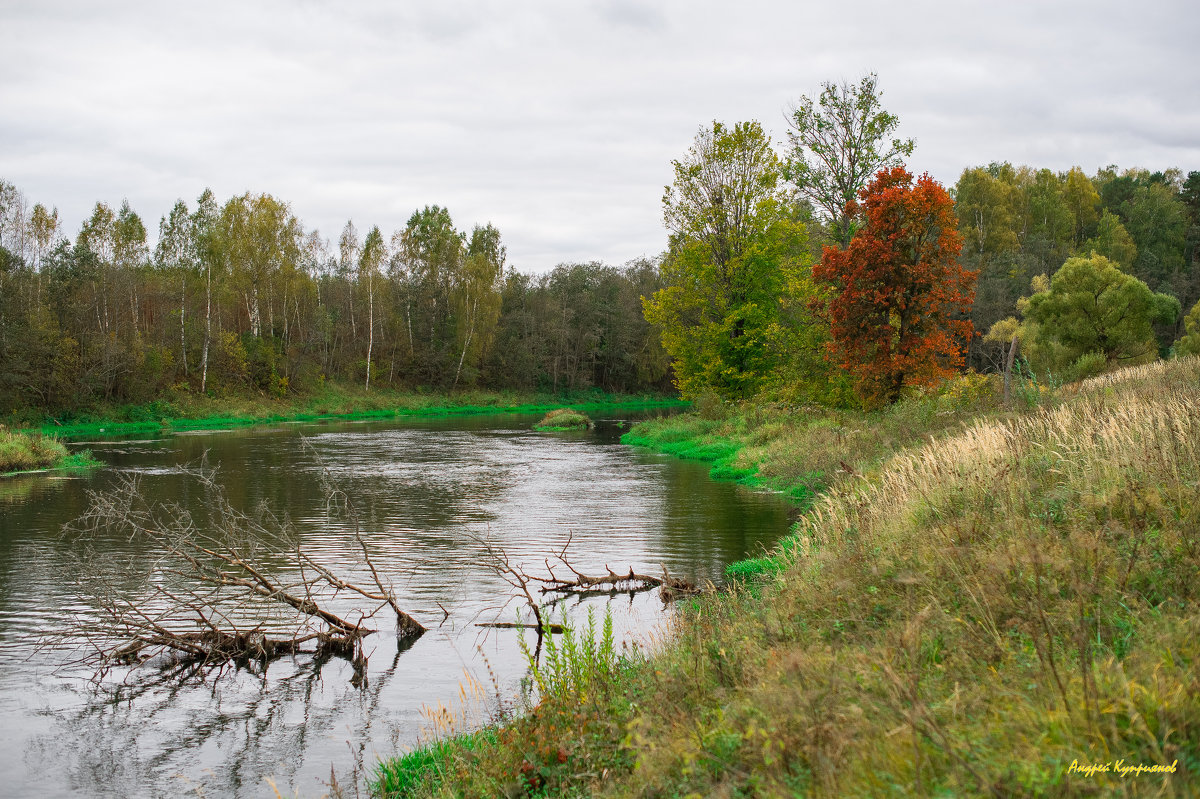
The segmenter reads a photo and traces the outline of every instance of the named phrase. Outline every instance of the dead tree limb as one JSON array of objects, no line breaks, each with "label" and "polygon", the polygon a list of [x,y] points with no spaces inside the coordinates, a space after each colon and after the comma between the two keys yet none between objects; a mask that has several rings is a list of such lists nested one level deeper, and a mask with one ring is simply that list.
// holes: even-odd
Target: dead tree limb
[{"label": "dead tree limb", "polygon": [[544,633],[561,634],[565,632],[565,628],[562,624],[553,623],[539,627],[538,625],[534,624],[514,622],[488,622],[484,623],[476,623],[475,627],[486,628],[509,629],[533,629]]},{"label": "dead tree limb", "polygon": [[496,610],[501,611],[515,598],[523,598],[526,606],[530,609],[535,621],[534,628],[540,632],[547,627],[539,602],[534,596],[533,589],[539,579],[527,573],[523,566],[513,562],[506,551],[488,538],[475,536],[471,539],[483,549],[484,557],[481,564],[513,588],[517,593],[516,597],[510,597]]},{"label": "dead tree limb", "polygon": [[663,565],[662,577],[637,573],[631,566],[627,573],[618,574],[605,565],[606,575],[587,575],[575,568],[567,558],[566,552],[571,543],[570,537],[557,554],[558,565],[575,575],[570,579],[558,578],[548,558],[544,560],[546,575],[531,574],[524,565],[514,561],[503,548],[490,539],[475,535],[472,540],[482,548],[484,557],[480,563],[512,587],[513,593],[498,607],[493,608],[498,614],[514,600],[521,601],[534,616],[534,623],[492,621],[475,625],[483,628],[530,629],[538,630],[539,638],[543,632],[562,633],[562,625],[547,624],[545,611],[535,593],[543,596],[550,593],[579,596],[625,593],[633,594],[657,588],[665,601],[680,595],[700,594],[703,590],[688,581],[671,577]]},{"label": "dead tree limb", "polygon": [[575,569],[565,558],[560,556],[560,563],[576,576],[572,579],[562,579],[553,574],[553,570],[547,562],[551,576],[542,580],[543,584],[540,590],[543,594],[553,592],[575,593],[590,592],[606,586],[613,592],[626,591],[635,592],[659,588],[663,596],[674,595],[700,594],[702,590],[688,581],[671,577],[664,566],[661,577],[636,573],[631,566],[628,573],[618,574],[606,565],[606,574],[589,576]]},{"label": "dead tree limb", "polygon": [[[84,606],[64,629],[48,632],[43,639],[85,643],[78,661],[92,665],[97,681],[118,667],[136,668],[147,663],[204,668],[267,662],[282,655],[304,653],[320,658],[339,656],[352,662],[355,686],[366,686],[366,659],[362,639],[376,631],[366,623],[386,606],[397,616],[397,633],[402,639],[418,637],[426,628],[401,609],[394,593],[384,582],[357,527],[354,533],[375,586],[361,586],[337,574],[302,550],[292,527],[263,508],[253,515],[233,507],[211,468],[203,464],[178,470],[196,479],[206,492],[206,525],[201,529],[181,506],[146,501],[136,476],[125,476],[113,491],[91,493],[89,509],[66,530],[82,553],[75,579]],[[118,565],[102,563],[90,546],[96,535],[122,533],[151,557]],[[373,603],[352,609],[352,616],[330,605],[345,592]]]}]

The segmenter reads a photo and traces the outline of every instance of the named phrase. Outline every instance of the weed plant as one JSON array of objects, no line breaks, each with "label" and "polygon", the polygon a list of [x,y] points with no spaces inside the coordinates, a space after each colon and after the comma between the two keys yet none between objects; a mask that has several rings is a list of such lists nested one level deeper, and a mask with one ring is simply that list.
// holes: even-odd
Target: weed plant
[{"label": "weed plant", "polygon": [[491,796],[589,797],[587,781],[580,782],[580,774],[605,779],[609,773],[626,773],[634,764],[618,745],[636,707],[635,694],[628,690],[629,677],[641,659],[640,654],[619,652],[615,644],[611,611],[606,609],[598,630],[595,613],[589,608],[586,624],[577,630],[564,615],[561,636],[545,636],[535,642],[523,637],[520,645],[528,663],[530,688],[524,713],[498,730],[453,737],[380,765],[374,791],[378,797]]},{"label": "weed plant", "polygon": [[472,753],[482,745],[496,743],[496,733],[494,729],[484,729],[436,741],[399,757],[383,761],[377,766],[375,775],[370,785],[373,794],[380,797],[397,798],[411,796],[420,787],[433,788],[440,784],[446,775],[446,766],[455,758]]}]

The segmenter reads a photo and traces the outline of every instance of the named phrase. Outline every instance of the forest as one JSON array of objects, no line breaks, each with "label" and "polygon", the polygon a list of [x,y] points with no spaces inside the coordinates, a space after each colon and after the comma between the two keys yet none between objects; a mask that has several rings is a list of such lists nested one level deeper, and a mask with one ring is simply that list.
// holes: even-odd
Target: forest
[{"label": "forest", "polygon": [[1175,353],[1200,352],[1200,272],[1196,267],[1200,230],[1200,173],[1105,166],[1090,176],[1077,166],[1062,172],[1001,162],[966,169],[949,190],[927,175],[915,176],[903,164],[915,148],[915,140],[894,138],[900,119],[883,109],[875,74],[855,84],[826,83],[818,98],[803,98],[791,111],[786,147],[780,152],[758,121],[702,126],[686,156],[673,162],[674,180],[664,194],[664,218],[671,237],[661,265],[666,286],[646,302],[646,316],[660,329],[682,392],[695,398],[709,391],[725,399],[777,399],[846,407],[887,405],[963,371],[1014,373],[1045,382],[1070,381]]},{"label": "forest", "polygon": [[[17,421],[189,395],[252,393],[278,397],[315,390],[327,381],[441,392],[477,387],[529,391],[682,392],[685,397],[800,400],[845,406],[885,401],[959,371],[1000,372],[1008,359],[1031,376],[1065,381],[1179,352],[1200,351],[1200,173],[1106,166],[1089,175],[1080,166],[1063,171],[999,162],[965,169],[950,189],[902,168],[916,143],[891,137],[899,120],[882,109],[874,75],[857,84],[833,85],[794,109],[782,153],[757,121],[701,128],[663,196],[668,245],[662,255],[625,264],[562,264],[545,274],[526,274],[509,266],[501,232],[490,223],[459,230],[445,207],[426,206],[390,235],[347,222],[335,244],[304,225],[286,201],[267,194],[234,196],[222,202],[208,189],[190,206],[181,199],[160,219],[153,247],[143,218],[127,204],[98,203],[72,239],[57,213],[0,180],[0,412]],[[897,215],[920,222],[888,227]]]},{"label": "forest", "polygon": [[190,207],[182,199],[160,220],[153,248],[143,219],[125,202],[117,210],[99,201],[72,241],[58,225],[58,212],[28,201],[14,185],[0,182],[0,412],[32,422],[46,412],[67,417],[83,409],[146,403],[184,393],[213,396],[240,393],[280,396],[311,391],[330,381],[444,392],[476,386],[559,393],[596,389],[613,392],[665,392],[671,389],[667,358],[642,315],[640,296],[653,293],[661,283],[655,263],[643,260],[616,267],[595,263],[563,264],[544,275],[529,275],[508,268],[500,232],[489,224],[458,231],[447,210],[434,205],[415,211],[404,228],[387,237],[375,226],[364,235],[348,222],[333,246],[315,230],[306,230],[285,202],[269,195],[240,195],[221,202],[208,190]]}]

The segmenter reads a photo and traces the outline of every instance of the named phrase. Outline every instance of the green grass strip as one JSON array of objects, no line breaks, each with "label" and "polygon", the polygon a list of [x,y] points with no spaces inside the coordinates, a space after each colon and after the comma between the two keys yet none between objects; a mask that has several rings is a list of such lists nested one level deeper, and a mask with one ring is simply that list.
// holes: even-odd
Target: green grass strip
[{"label": "green grass strip", "polygon": [[370,785],[373,794],[381,799],[402,799],[410,795],[420,786],[431,787],[440,782],[446,766],[456,754],[476,750],[480,745],[497,743],[496,730],[485,729],[478,731],[437,741],[396,758],[382,761],[377,765],[375,777]]},{"label": "green grass strip", "polygon": [[[47,423],[36,429],[22,432],[39,432],[65,439],[81,439],[151,433],[234,428],[290,422],[346,421],[405,418],[430,418],[481,415],[537,414],[564,407],[561,403],[548,401],[513,404],[475,405],[457,405],[450,403],[411,407],[402,406],[329,412],[307,410],[294,412],[245,415],[216,415],[197,418],[172,417],[166,416],[156,420],[142,421],[96,420],[72,424],[55,425]],[[564,406],[573,410],[593,413],[681,408],[690,404],[675,398],[629,397],[582,402]]]}]

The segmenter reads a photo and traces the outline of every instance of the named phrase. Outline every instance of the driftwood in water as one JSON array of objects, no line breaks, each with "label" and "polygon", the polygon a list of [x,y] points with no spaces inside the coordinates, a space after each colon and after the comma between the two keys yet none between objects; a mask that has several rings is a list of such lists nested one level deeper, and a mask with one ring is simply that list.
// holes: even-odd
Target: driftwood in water
[{"label": "driftwood in water", "polygon": [[552,623],[540,627],[536,624],[512,622],[491,622],[489,623],[476,623],[476,627],[486,628],[509,629],[531,629],[554,634],[561,634],[565,632],[565,628],[562,624]]},{"label": "driftwood in water", "polygon": [[[541,632],[550,626],[543,616],[541,607],[534,595],[533,589],[540,578],[530,575],[521,564],[513,562],[506,551],[500,546],[487,538],[476,536],[472,540],[483,549],[483,558],[479,564],[491,571],[513,589],[514,594],[505,598],[504,602],[491,609],[499,615],[515,599],[522,599],[533,615],[534,623],[528,627],[539,631],[539,645]],[[478,626],[511,626],[505,623],[492,623]],[[511,624],[512,628],[525,625]]]},{"label": "driftwood in water", "polygon": [[[114,491],[92,493],[89,510],[69,528],[81,550],[99,533],[120,532],[156,556],[149,564],[132,561],[118,569],[90,566],[86,556],[76,577],[80,595],[88,609],[77,613],[70,626],[46,637],[61,640],[85,639],[89,647],[80,660],[94,667],[97,680],[116,667],[148,664],[207,667],[266,662],[283,655],[308,654],[318,658],[343,657],[353,664],[352,684],[365,687],[367,660],[362,639],[376,631],[367,623],[386,607],[396,614],[396,635],[405,640],[422,635],[426,628],[401,608],[392,589],[384,584],[351,511],[354,533],[373,585],[359,585],[340,576],[302,550],[291,526],[263,510],[251,516],[233,507],[211,469],[180,469],[198,481],[206,494],[206,524],[202,530],[180,506],[150,503],[140,491],[137,476],[125,477]],[[330,610],[342,594],[351,594],[370,603],[351,612]]]},{"label": "driftwood in water", "polygon": [[606,574],[590,576],[579,571],[566,559],[566,552],[571,543],[570,537],[556,556],[559,563],[574,575],[570,580],[557,577],[548,559],[544,561],[548,576],[529,572],[522,563],[514,561],[503,548],[488,538],[476,536],[472,539],[482,550],[483,556],[479,563],[510,585],[513,591],[502,603],[487,609],[499,615],[515,600],[529,609],[533,617],[533,623],[495,621],[475,624],[478,628],[529,629],[538,631],[538,648],[543,633],[563,633],[564,625],[548,623],[546,611],[535,595],[544,596],[549,593],[571,594],[577,596],[624,593],[636,593],[657,588],[665,602],[679,595],[690,595],[702,593],[702,589],[685,580],[671,577],[664,565],[661,577],[636,573],[632,567],[627,573],[617,574],[605,565]]},{"label": "driftwood in water", "polygon": [[675,596],[701,593],[701,589],[688,581],[671,577],[664,566],[661,577],[636,573],[631,566],[628,573],[615,573],[606,565],[606,574],[591,576],[579,572],[564,558],[560,556],[560,563],[574,574],[574,579],[562,579],[553,574],[553,569],[546,563],[552,577],[543,579],[542,593],[556,592],[591,593],[601,589],[610,592],[636,592],[659,588],[663,598],[670,598]]}]

